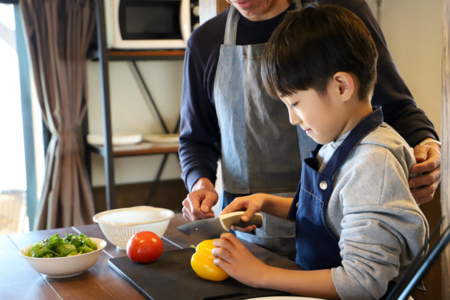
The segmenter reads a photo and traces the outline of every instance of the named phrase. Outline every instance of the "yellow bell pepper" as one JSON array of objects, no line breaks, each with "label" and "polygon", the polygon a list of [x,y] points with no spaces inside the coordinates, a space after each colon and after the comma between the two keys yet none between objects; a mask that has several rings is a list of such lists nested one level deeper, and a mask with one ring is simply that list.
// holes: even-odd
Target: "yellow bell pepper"
[{"label": "yellow bell pepper", "polygon": [[197,245],[196,250],[191,259],[191,266],[197,275],[202,278],[213,281],[220,281],[224,280],[230,276],[221,268],[215,265],[213,261],[214,257],[211,252],[215,247],[213,244],[213,240],[205,240]]}]

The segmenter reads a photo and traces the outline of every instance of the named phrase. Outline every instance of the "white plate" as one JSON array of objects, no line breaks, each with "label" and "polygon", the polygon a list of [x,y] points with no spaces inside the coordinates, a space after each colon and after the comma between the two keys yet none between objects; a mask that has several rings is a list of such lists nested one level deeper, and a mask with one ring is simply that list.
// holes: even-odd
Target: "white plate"
[{"label": "white plate", "polygon": [[[138,133],[134,133],[120,132],[121,133],[117,133],[113,134],[112,139],[112,144],[113,146],[124,145],[130,145],[140,143],[142,140],[142,134]],[[89,144],[102,146],[104,144],[103,135],[101,134],[88,134],[87,137],[87,141]]]},{"label": "white plate", "polygon": [[179,135],[178,133],[176,134],[161,134],[147,135],[143,137],[144,140],[149,142],[156,143],[163,143],[178,142]]}]

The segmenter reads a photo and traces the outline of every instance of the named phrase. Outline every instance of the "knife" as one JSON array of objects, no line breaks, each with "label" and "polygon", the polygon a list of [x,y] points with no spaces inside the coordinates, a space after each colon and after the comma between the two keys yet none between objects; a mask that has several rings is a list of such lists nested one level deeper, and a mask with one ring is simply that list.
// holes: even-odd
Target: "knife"
[{"label": "knife", "polygon": [[201,220],[188,223],[182,225],[177,228],[179,231],[187,235],[196,237],[204,239],[208,239],[219,238],[222,233],[229,232],[231,226],[233,225],[244,228],[248,226],[255,225],[259,228],[263,225],[263,219],[261,213],[255,213],[249,221],[245,222],[241,220],[241,218],[245,211],[239,211],[221,215],[218,217]]}]

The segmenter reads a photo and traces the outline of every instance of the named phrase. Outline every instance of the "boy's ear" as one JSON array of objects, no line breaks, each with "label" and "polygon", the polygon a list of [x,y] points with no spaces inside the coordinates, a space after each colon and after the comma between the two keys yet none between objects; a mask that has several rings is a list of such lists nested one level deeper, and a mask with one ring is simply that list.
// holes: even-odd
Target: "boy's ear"
[{"label": "boy's ear", "polygon": [[342,101],[346,101],[350,100],[353,95],[355,91],[355,81],[351,74],[346,72],[339,72],[333,75],[333,81],[335,85],[336,88],[338,89],[339,95]]}]

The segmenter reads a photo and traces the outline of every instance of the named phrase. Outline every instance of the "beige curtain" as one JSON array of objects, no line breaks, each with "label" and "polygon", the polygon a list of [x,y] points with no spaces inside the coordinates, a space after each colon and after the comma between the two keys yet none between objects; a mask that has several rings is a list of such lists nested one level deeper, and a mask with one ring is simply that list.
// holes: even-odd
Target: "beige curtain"
[{"label": "beige curtain", "polygon": [[87,109],[87,81],[86,54],[95,23],[95,5],[94,0],[19,0],[21,9],[38,97],[44,120],[52,135],[46,154],[46,161],[45,182],[42,195],[37,207],[34,230],[74,226],[92,223],[92,218],[94,214],[94,205],[92,193],[84,160],[84,145],[81,133],[81,125]]}]

